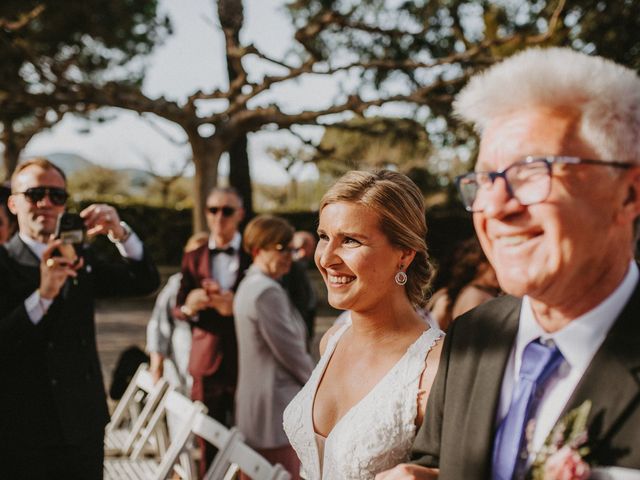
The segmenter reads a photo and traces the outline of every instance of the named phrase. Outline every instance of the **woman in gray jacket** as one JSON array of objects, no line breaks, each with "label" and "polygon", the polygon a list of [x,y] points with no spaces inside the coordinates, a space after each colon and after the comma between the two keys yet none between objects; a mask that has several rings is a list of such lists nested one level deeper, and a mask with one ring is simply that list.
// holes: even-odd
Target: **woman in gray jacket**
[{"label": "woman in gray jacket", "polygon": [[236,425],[245,436],[247,443],[272,463],[281,463],[291,474],[293,479],[299,478],[300,464],[283,430],[282,419],[284,409],[309,378],[313,367],[312,359],[306,351],[306,334],[303,320],[278,281],[292,266],[292,241],[294,230],[288,222],[280,217],[262,215],[253,219],[246,227],[243,238],[243,249],[253,257],[253,262],[236,291],[233,307],[239,354],[239,374],[236,395]]}]

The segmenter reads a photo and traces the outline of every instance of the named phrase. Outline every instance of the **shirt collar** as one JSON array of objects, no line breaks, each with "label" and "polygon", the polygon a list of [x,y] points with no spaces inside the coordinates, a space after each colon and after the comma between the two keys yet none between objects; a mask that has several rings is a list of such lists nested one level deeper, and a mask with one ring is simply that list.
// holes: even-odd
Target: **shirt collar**
[{"label": "shirt collar", "polygon": [[228,246],[233,247],[236,252],[240,252],[241,242],[241,234],[236,231],[232,239],[228,245],[217,245],[215,240],[212,235],[209,238],[208,246],[210,250],[211,249],[227,247]]},{"label": "shirt collar", "polygon": [[555,343],[571,368],[585,370],[598,349],[603,342],[608,332],[633,293],[640,275],[637,264],[632,260],[624,279],[612,293],[596,307],[573,320],[560,330],[551,334],[547,333],[537,322],[528,296],[523,297],[515,349],[515,373],[519,372],[523,351],[527,344],[539,337],[544,341],[550,339]]},{"label": "shirt collar", "polygon": [[20,238],[27,246],[37,257],[38,259],[42,259],[43,254],[47,247],[47,244],[38,241],[20,232],[18,234]]}]

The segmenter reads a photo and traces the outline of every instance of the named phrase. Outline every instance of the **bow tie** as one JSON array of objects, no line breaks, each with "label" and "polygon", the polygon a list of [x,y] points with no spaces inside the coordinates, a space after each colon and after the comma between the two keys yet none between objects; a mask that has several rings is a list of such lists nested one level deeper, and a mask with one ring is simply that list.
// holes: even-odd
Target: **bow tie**
[{"label": "bow tie", "polygon": [[216,254],[223,253],[228,255],[232,255],[235,253],[235,249],[230,246],[226,248],[217,248],[210,249],[210,254],[213,256],[218,255]]}]

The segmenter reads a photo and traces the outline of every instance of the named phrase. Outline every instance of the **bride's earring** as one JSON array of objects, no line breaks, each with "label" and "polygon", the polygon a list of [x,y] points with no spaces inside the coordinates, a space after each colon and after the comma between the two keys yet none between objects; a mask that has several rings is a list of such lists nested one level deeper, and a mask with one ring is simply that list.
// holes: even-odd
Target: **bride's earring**
[{"label": "bride's earring", "polygon": [[401,286],[402,286],[406,284],[408,279],[407,275],[402,269],[405,265],[401,265],[399,270],[396,274],[394,278],[396,283]]}]

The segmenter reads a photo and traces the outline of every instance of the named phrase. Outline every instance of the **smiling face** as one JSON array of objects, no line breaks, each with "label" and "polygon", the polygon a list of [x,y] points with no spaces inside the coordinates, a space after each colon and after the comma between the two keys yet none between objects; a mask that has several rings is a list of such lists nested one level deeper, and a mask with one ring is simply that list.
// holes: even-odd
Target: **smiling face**
[{"label": "smiling face", "polygon": [[[554,165],[550,196],[540,204],[522,206],[508,194],[503,179],[497,179],[488,194],[488,203],[484,212],[474,213],[474,224],[483,249],[494,267],[501,286],[506,292],[519,296],[526,294],[550,306],[573,300],[579,304],[594,286],[615,288],[631,257],[631,216],[620,213],[632,183],[628,181],[633,172],[588,165],[570,166]],[[579,119],[575,113],[568,111],[533,108],[494,119],[484,131],[476,169],[480,171],[502,170],[526,155],[565,155],[598,160],[598,154],[575,132]]]},{"label": "smiling face", "polygon": [[404,290],[395,284],[394,277],[403,258],[403,252],[392,245],[381,229],[379,216],[370,208],[354,203],[338,202],[327,205],[321,210],[318,229],[319,239],[315,254],[315,262],[327,286],[329,303],[335,308],[360,312],[372,310],[381,304],[391,301],[393,295],[405,295]]},{"label": "smiling face", "polygon": [[25,195],[16,192],[23,192],[30,188],[37,187],[52,187],[65,188],[65,180],[59,172],[52,168],[44,168],[38,165],[31,165],[23,169],[13,180],[12,185],[13,194],[9,199],[9,206],[11,210],[17,217],[20,232],[29,237],[42,242],[47,242],[50,235],[54,233],[58,216],[65,211],[65,206],[52,203],[48,195],[36,202],[31,202]]}]

